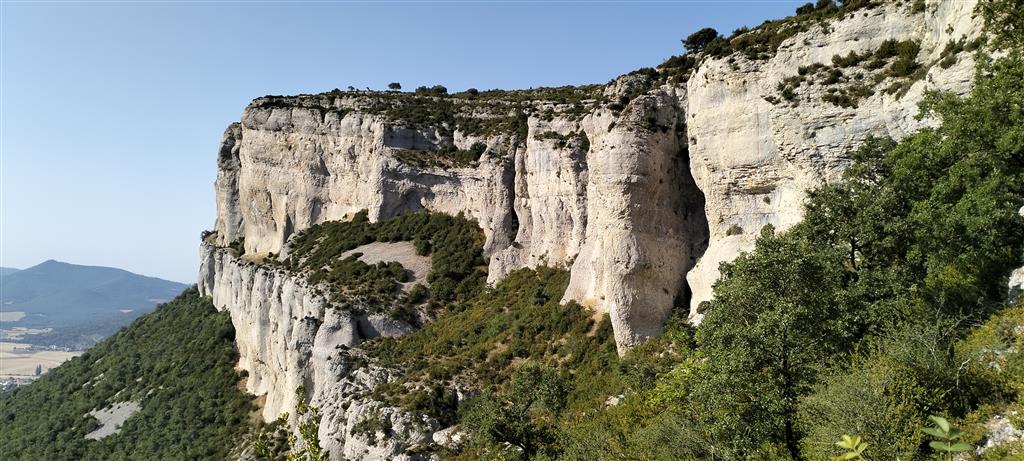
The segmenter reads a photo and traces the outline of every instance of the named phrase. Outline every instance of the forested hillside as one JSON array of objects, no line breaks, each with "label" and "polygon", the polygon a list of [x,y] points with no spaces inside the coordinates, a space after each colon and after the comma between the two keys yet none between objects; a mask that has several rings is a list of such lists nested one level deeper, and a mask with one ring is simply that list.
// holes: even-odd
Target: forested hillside
[{"label": "forested hillside", "polygon": [[[4,460],[132,460],[225,459],[250,424],[251,398],[239,390],[240,375],[233,369],[238,358],[233,346],[234,330],[226,313],[217,312],[208,300],[200,298],[195,288],[189,288],[175,299],[136,321],[83,354],[51,371],[32,384],[0,398],[0,449]],[[119,402],[137,402],[141,409],[126,420],[118,433],[93,441],[85,436],[101,426],[89,411],[104,409]]]}]

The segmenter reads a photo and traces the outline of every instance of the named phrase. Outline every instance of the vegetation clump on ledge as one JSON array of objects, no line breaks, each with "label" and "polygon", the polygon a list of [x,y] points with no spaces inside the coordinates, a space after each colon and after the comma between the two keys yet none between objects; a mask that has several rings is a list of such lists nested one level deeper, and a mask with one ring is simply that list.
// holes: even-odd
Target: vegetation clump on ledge
[{"label": "vegetation clump on ledge", "polygon": [[405,164],[417,167],[471,167],[477,165],[480,159],[487,151],[487,146],[481,142],[476,142],[467,149],[458,149],[452,146],[433,150],[400,149],[395,152],[396,158]]},{"label": "vegetation clump on ledge", "polygon": [[[371,223],[365,210],[358,213],[349,221],[331,221],[312,226],[290,239],[288,258],[280,264],[286,269],[305,275],[311,284],[325,283],[333,301],[355,310],[388,311],[397,318],[413,322],[417,317],[412,310],[425,302],[427,313],[432,314],[443,307],[451,308],[474,297],[482,288],[486,275],[486,263],[481,255],[484,237],[475,222],[464,217],[420,211],[405,214]],[[406,281],[406,271],[397,263],[365,264],[355,255],[342,259],[339,255],[374,241],[385,242],[409,241],[414,244],[419,255],[431,255],[431,270],[428,277],[429,289],[421,284],[407,293],[399,293],[398,284]]]},{"label": "vegetation clump on ledge", "polygon": [[765,60],[773,57],[778,49],[785,40],[801,32],[807,31],[816,26],[828,28],[828,20],[840,18],[859,10],[875,8],[884,4],[878,0],[849,0],[838,4],[833,0],[820,0],[815,4],[807,4],[798,8],[795,15],[783,19],[766,21],[755,28],[739,28],[728,38],[722,37],[716,30],[709,28],[703,29],[687,37],[683,42],[689,52],[700,52],[712,57],[723,57],[738,53],[750,60]]}]

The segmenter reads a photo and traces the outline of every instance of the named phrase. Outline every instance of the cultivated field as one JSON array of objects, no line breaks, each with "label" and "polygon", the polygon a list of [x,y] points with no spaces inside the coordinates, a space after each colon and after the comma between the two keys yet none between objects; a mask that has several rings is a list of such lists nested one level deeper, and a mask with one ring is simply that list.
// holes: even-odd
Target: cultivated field
[{"label": "cultivated field", "polygon": [[0,342],[0,378],[11,377],[34,377],[36,366],[41,365],[44,372],[59,365],[65,361],[82,353],[82,351],[67,352],[59,351],[31,350],[31,345],[22,343]]}]

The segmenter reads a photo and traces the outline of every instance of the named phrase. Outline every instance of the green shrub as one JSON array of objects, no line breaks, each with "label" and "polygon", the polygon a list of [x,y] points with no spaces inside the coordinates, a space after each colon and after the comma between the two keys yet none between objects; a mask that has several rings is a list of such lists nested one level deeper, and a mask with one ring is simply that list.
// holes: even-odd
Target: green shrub
[{"label": "green shrub", "polygon": [[[895,358],[886,356],[882,350],[868,358],[855,358],[847,370],[840,370],[828,377],[809,394],[801,399],[798,414],[801,428],[805,435],[801,442],[802,451],[808,459],[828,459],[835,454],[834,441],[849,433],[856,433],[870,444],[864,455],[869,459],[916,459],[923,438],[920,431],[924,417],[929,390],[917,381],[914,372]],[[901,347],[914,347],[912,343]]]},{"label": "green shrub", "polygon": [[1019,395],[1024,395],[1024,305],[1006,309],[992,316],[987,322],[975,329],[956,346],[956,362],[966,364],[966,374],[965,381],[972,384],[972,399],[988,403],[1011,402]]},{"label": "green shrub", "polygon": [[846,56],[834,55],[832,59],[833,64],[838,67],[847,67],[856,66],[866,59],[871,56],[871,53],[859,54],[851,50]]},{"label": "green shrub", "polygon": [[[524,359],[543,364],[556,363],[573,377],[567,396],[567,404],[570,409],[589,408],[620,389],[621,381],[615,372],[618,360],[610,323],[607,317],[595,323],[591,313],[574,303],[559,304],[569,279],[567,271],[541,267],[536,270],[520,270],[511,273],[491,290],[482,293],[462,310],[447,312],[418,331],[399,338],[379,338],[364,344],[368,353],[382,364],[405,370],[401,382],[417,385],[429,382],[443,385],[452,379],[478,388],[495,390],[510,377],[516,362]],[[451,416],[442,414],[437,416],[443,419]]]},{"label": "green shrub", "polygon": [[899,42],[893,39],[888,39],[883,41],[874,53],[875,58],[884,60],[892,57],[897,55],[898,50],[897,50]]},{"label": "green shrub", "polygon": [[703,28],[691,34],[683,40],[684,48],[691,53],[701,52],[713,41],[720,37],[719,33],[714,28]]},{"label": "green shrub", "polygon": [[921,66],[915,61],[920,49],[919,43],[912,41],[902,41],[895,44],[895,55],[897,58],[888,70],[887,75],[894,77],[902,77],[909,76]]}]

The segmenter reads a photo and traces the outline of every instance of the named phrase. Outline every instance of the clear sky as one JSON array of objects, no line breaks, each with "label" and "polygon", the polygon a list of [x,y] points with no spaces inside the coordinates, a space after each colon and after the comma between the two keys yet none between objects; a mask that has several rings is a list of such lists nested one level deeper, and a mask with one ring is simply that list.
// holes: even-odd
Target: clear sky
[{"label": "clear sky", "polygon": [[112,266],[178,281],[192,282],[197,272],[199,232],[213,227],[215,162],[220,135],[252,98],[268,94],[312,93],[351,86],[379,89],[396,80],[407,89],[440,83],[454,91],[472,87],[482,89],[600,83],[637,68],[655,65],[681,50],[680,38],[708,25],[727,35],[737,27],[789,15],[804,1],[577,2],[470,2],[306,3],[187,2],[14,3],[1,0],[0,11],[0,266],[24,268],[50,258],[80,264]]}]

